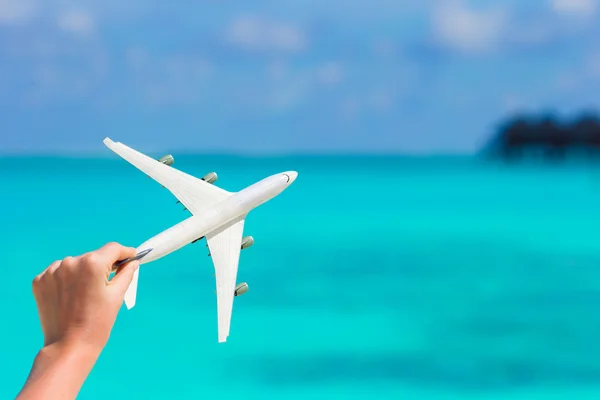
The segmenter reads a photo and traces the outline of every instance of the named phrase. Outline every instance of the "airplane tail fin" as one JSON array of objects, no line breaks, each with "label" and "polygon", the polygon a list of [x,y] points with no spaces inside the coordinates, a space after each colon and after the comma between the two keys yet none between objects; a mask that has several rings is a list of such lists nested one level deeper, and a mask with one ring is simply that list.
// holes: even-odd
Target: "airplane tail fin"
[{"label": "airplane tail fin", "polygon": [[139,272],[139,267],[134,273],[133,278],[125,294],[124,299],[125,304],[128,310],[129,309],[133,308],[136,302],[137,288],[138,284]]}]

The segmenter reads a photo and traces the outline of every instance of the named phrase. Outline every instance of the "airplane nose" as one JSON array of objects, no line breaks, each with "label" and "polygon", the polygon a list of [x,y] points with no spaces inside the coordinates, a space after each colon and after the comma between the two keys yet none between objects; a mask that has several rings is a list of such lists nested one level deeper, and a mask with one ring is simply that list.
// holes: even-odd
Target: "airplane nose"
[{"label": "airplane nose", "polygon": [[287,175],[288,179],[288,184],[290,184],[294,182],[298,174],[296,171],[288,171],[283,174]]}]

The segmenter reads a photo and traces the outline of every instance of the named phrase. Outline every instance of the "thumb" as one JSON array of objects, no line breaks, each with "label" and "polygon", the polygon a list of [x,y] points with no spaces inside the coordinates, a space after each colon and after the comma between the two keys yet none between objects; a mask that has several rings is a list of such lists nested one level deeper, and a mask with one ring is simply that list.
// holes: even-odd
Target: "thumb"
[{"label": "thumb", "polygon": [[139,261],[136,260],[129,263],[119,270],[117,272],[110,282],[110,286],[112,286],[113,290],[122,302],[127,290],[132,282],[140,265]]}]

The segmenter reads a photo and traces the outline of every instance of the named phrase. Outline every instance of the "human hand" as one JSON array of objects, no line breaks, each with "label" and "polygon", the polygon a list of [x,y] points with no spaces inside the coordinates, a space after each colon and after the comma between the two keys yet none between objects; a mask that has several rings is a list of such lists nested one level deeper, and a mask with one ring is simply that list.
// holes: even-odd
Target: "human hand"
[{"label": "human hand", "polygon": [[133,277],[135,271],[139,266],[139,261],[133,261],[121,268],[109,282],[110,274],[114,263],[119,260],[135,256],[137,250],[114,243],[110,243],[97,250],[77,257],[68,257],[53,263],[33,280],[33,291],[37,306],[41,325],[44,336],[44,347],[56,344],[68,346],[83,345],[99,353],[106,344],[120,308],[126,291]]}]

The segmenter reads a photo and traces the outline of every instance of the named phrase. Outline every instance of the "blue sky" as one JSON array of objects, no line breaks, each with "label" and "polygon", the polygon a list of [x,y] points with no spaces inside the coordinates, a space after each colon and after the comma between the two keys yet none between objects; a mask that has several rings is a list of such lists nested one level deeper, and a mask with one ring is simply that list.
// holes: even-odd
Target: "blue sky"
[{"label": "blue sky", "polygon": [[493,132],[496,124],[510,112],[556,110],[565,116],[600,105],[600,0],[467,1],[393,0],[268,0],[248,1],[66,0],[0,0],[0,153],[103,153],[102,138],[109,136],[144,151],[172,150],[218,153],[470,153],[476,151]]}]

